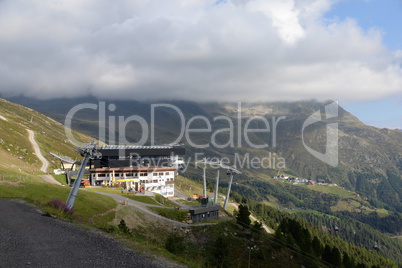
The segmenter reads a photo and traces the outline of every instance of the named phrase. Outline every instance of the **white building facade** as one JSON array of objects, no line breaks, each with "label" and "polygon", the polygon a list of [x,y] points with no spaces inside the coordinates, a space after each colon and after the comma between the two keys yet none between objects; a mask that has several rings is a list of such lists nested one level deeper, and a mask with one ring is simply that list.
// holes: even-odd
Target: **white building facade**
[{"label": "white building facade", "polygon": [[176,168],[172,167],[161,167],[159,168],[105,168],[91,169],[90,173],[92,185],[99,185],[110,186],[119,183],[124,185],[124,187],[135,192],[139,192],[148,191],[160,194],[168,198],[174,196],[174,180]]},{"label": "white building facade", "polygon": [[110,186],[120,182],[126,189],[136,192],[142,192],[147,191],[157,193],[169,198],[174,197],[174,177],[178,170],[178,162],[179,156],[184,154],[184,148],[181,146],[143,146],[139,147],[133,146],[120,146],[115,145],[111,146],[104,146],[99,150],[102,155],[101,159],[91,161],[90,175],[91,185],[106,185]]}]

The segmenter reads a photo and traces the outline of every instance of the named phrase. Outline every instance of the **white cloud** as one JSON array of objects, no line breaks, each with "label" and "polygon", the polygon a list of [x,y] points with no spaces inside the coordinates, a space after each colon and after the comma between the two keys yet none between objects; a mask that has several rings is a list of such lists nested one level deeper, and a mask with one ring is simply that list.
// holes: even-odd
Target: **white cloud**
[{"label": "white cloud", "polygon": [[229,0],[220,2],[207,0],[135,0],[115,1],[73,0],[45,1],[7,0],[0,2],[0,56],[0,93],[11,95],[22,94],[32,97],[44,98],[81,96],[90,94],[101,97],[113,96],[128,99],[178,99],[206,101],[250,101],[293,100],[310,98],[351,100],[370,99],[390,96],[399,92],[402,87],[401,52],[388,51],[382,43],[381,31],[374,29],[364,30],[353,20],[327,22],[323,17],[334,2],[327,0],[272,0]]}]

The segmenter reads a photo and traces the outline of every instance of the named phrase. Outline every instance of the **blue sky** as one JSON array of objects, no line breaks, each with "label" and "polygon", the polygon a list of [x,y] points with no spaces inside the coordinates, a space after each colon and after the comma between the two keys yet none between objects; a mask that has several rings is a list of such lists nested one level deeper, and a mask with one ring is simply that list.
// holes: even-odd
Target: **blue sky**
[{"label": "blue sky", "polygon": [[376,100],[364,102],[360,102],[347,105],[342,105],[346,110],[359,118],[363,122],[369,125],[381,128],[402,129],[402,101],[397,99],[385,99],[381,100]]},{"label": "blue sky", "polygon": [[[373,28],[379,29],[382,33],[383,44],[389,49],[393,51],[402,50],[402,1],[392,0],[344,0],[333,6],[334,7],[325,15],[329,20],[338,19],[343,20],[348,17],[356,20],[361,27],[366,30]],[[402,129],[402,98],[390,97],[392,98],[381,98],[376,100],[356,102],[349,103],[348,101],[339,103],[348,111],[355,115],[364,123],[378,127],[397,128]]]},{"label": "blue sky", "polygon": [[370,27],[379,28],[383,33],[383,40],[385,45],[392,50],[402,49],[402,35],[401,31],[402,21],[402,1],[394,0],[342,0],[334,5],[332,9],[326,14],[327,18],[331,19],[335,18],[344,19],[348,17],[355,19],[362,28],[367,29],[372,28]]}]

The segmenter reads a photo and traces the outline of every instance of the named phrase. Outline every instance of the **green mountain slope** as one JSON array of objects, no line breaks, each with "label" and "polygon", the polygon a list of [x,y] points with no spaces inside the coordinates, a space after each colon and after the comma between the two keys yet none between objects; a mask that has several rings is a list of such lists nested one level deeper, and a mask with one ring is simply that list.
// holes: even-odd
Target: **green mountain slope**
[{"label": "green mountain slope", "polygon": [[[258,149],[248,146],[244,135],[241,140],[242,146],[238,146],[238,131],[231,136],[225,131],[214,136],[220,145],[233,139],[234,146],[216,148],[212,146],[202,149],[187,145],[187,156],[193,161],[197,154],[208,157],[218,156],[236,160],[235,155],[262,158],[275,154],[277,159],[284,158],[287,165],[280,168],[274,166],[267,168],[242,167],[243,175],[235,177],[232,198],[239,203],[244,203],[270,227],[277,230],[277,237],[284,246],[278,246],[286,257],[288,252],[284,247],[302,248],[306,245],[299,245],[299,232],[310,232],[312,244],[314,235],[323,243],[329,246],[331,251],[340,251],[344,261],[346,254],[354,252],[354,258],[360,262],[370,257],[370,264],[386,263],[371,249],[375,242],[381,247],[380,254],[395,261],[400,261],[400,241],[390,237],[401,233],[401,215],[394,212],[400,203],[400,190],[399,147],[400,133],[396,131],[382,130],[366,126],[341,108],[336,119],[340,129],[339,142],[340,165],[332,168],[310,155],[303,146],[301,131],[306,118],[326,104],[314,102],[259,104],[242,104],[240,123],[237,117],[239,107],[235,104],[202,104],[178,102],[172,104],[184,114],[186,125],[195,116],[203,116],[212,123],[212,132],[228,127],[228,120],[213,120],[218,116],[225,116],[233,122],[233,128],[243,127],[251,116],[263,116],[269,120],[285,116],[277,125],[276,146],[272,142],[272,132],[249,133],[250,141],[255,144],[269,143],[268,148]],[[38,174],[39,163],[28,140],[27,128],[33,130],[44,155],[49,157],[49,151],[78,158],[71,143],[66,139],[63,125],[25,107],[1,100],[0,121],[2,143],[0,153],[5,160],[0,168],[2,174],[25,175]],[[180,135],[181,122],[176,111],[166,107],[155,111],[155,131],[156,143],[170,143]],[[146,122],[151,122],[151,105],[147,103],[126,102],[106,102],[106,127],[119,116],[126,118],[133,115],[142,116]],[[44,111],[62,123],[72,107],[81,103],[80,101],[57,100],[52,102],[40,101],[31,101],[31,107]],[[99,133],[99,110],[88,109],[76,113],[73,122],[73,127],[91,133],[96,137]],[[297,186],[270,178],[279,173],[315,179],[324,179],[347,188],[319,186]],[[306,144],[315,150],[325,152],[326,122],[305,129],[304,138]],[[128,124],[124,134],[129,142],[137,142],[144,131],[135,124]],[[196,144],[211,143],[211,133],[191,135],[191,141]],[[198,181],[203,173],[191,163],[185,173]],[[208,169],[208,188],[213,188],[212,179],[216,174],[215,170]],[[226,192],[227,176],[221,175],[222,194]],[[231,241],[242,243],[249,238],[249,234],[237,231],[243,239]],[[202,121],[193,121],[191,128],[206,128]],[[107,128],[104,132],[118,139],[122,133],[114,132]],[[270,250],[278,247],[277,242],[260,245]],[[256,120],[249,126],[260,129],[265,126]],[[334,240],[333,225],[339,226],[341,231]],[[320,252],[319,247],[315,257],[324,261],[325,254]],[[101,104],[96,100],[86,99],[85,103]],[[211,232],[210,243],[219,239]],[[75,138],[90,139],[75,132]],[[356,249],[347,242],[367,249]],[[266,255],[262,254],[260,258],[263,265]],[[364,194],[359,196],[351,190],[356,190]],[[303,227],[289,219],[300,221]],[[109,109],[113,103],[117,109]],[[186,259],[186,253],[179,252]],[[271,207],[278,206],[278,210]]]},{"label": "green mountain slope", "polygon": [[[32,130],[35,135],[35,139],[39,146],[43,155],[50,163],[48,171],[50,172],[55,168],[61,167],[58,160],[51,156],[49,152],[57,153],[75,158],[80,157],[75,148],[66,137],[63,125],[50,118],[43,115],[36,111],[17,104],[12,103],[0,98],[0,156],[2,160],[0,164],[0,176],[5,179],[9,178],[14,180],[16,176],[25,176],[31,178],[36,178],[32,175],[40,174],[41,163],[35,154],[32,144],[29,140],[29,135],[27,130]],[[87,136],[74,132],[76,138],[84,142],[92,140]]]},{"label": "green mountain slope", "polygon": [[[176,110],[167,106],[154,108],[154,135],[156,144],[171,143],[181,136],[181,140],[187,144],[187,156],[193,161],[198,157],[225,157],[242,169],[244,176],[238,178],[238,184],[247,187],[250,178],[266,181],[269,177],[283,172],[312,180],[323,179],[327,182],[335,183],[350,190],[354,190],[372,200],[374,206],[385,207],[402,212],[401,198],[402,194],[402,163],[401,159],[402,145],[402,131],[376,128],[365,125],[352,115],[339,106],[338,116],[330,120],[317,122],[303,129],[303,125],[309,116],[318,110],[323,114],[326,103],[311,101],[290,103],[270,103],[248,104],[214,103],[169,102]],[[124,136],[124,142],[137,143],[142,138],[151,142],[152,104],[132,101],[106,101],[103,105],[106,130],[106,142],[110,142],[108,134],[112,133],[112,142],[121,143]],[[73,127],[78,130],[98,137],[99,132],[99,121],[101,112],[99,100],[90,98],[73,100],[62,100],[42,101],[19,98],[14,100],[40,111],[63,123],[66,115],[74,106],[84,103],[98,104],[98,109],[83,109],[74,114]],[[316,158],[306,150],[306,146],[321,153],[326,153],[327,132],[326,128],[328,123],[337,123],[339,128],[338,141],[339,165],[333,167]],[[267,119],[269,131],[255,133],[247,132],[248,143],[244,133],[247,121],[254,116],[261,116]],[[143,118],[149,128],[144,131],[138,123],[130,122],[125,125],[125,133],[119,132],[117,123],[119,115],[126,119],[134,115]],[[198,128],[207,129],[207,121],[211,123],[211,131],[202,133],[190,133],[188,139],[181,131],[184,126],[192,129]],[[248,128],[257,129],[268,128],[262,120],[251,120]],[[256,167],[249,162],[253,159],[265,159],[262,167]],[[200,172],[189,168],[189,174],[194,177],[200,176]],[[116,121],[115,131],[108,132],[112,119]],[[254,148],[249,143],[268,146],[262,149]],[[204,148],[194,148],[189,141],[198,145],[208,145]],[[216,141],[218,145],[228,145],[218,148],[213,146],[212,141]],[[110,110],[108,104],[114,104],[115,111]],[[184,116],[184,125],[178,112]],[[224,130],[232,127],[233,131]],[[195,116],[199,118],[191,121]],[[275,127],[272,120],[276,120]],[[217,131],[216,135],[211,137]]]}]

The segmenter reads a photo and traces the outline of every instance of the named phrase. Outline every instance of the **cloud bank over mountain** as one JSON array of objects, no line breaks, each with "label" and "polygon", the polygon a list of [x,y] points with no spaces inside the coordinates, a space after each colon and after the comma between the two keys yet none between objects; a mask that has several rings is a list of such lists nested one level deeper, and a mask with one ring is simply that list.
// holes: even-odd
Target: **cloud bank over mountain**
[{"label": "cloud bank over mountain", "polygon": [[102,98],[133,99],[139,100],[172,99],[200,101],[265,101],[309,99],[370,100],[397,95],[402,87],[402,51],[390,51],[383,45],[381,29],[362,29],[354,19],[339,20],[324,17],[335,1],[321,0],[239,0],[215,1],[207,0],[123,0],[119,1],[91,0],[28,1],[24,0],[1,0],[0,5],[0,56],[0,94],[8,96],[22,95],[38,98],[75,97],[90,95]]}]

